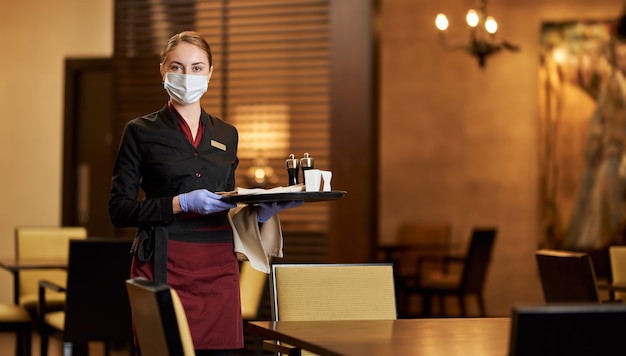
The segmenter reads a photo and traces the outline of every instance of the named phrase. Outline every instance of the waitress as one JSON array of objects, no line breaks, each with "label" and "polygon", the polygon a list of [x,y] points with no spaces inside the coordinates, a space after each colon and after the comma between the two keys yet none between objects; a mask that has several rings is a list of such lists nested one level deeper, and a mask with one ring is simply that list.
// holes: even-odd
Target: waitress
[{"label": "waitress", "polygon": [[[178,292],[185,309],[197,355],[227,355],[229,350],[243,348],[243,336],[239,288],[239,266],[233,245],[233,231],[227,213],[237,205],[220,200],[221,196],[213,192],[235,190],[235,170],[238,164],[237,152],[238,134],[235,127],[204,111],[199,100],[207,90],[213,70],[211,50],[208,43],[196,32],[186,31],[175,35],[168,40],[161,54],[160,71],[164,88],[170,96],[168,103],[158,111],[134,119],[126,124],[115,162],[109,204],[109,214],[115,227],[137,227],[130,278],[143,277],[168,284]],[[297,206],[301,204],[262,204],[253,208],[252,218],[263,224],[282,209]],[[138,200],[140,189],[145,193],[145,198]]]}]

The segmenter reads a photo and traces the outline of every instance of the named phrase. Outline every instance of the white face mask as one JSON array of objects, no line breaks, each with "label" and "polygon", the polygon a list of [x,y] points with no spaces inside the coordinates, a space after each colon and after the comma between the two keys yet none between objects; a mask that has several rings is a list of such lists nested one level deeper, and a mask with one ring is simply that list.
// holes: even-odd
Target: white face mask
[{"label": "white face mask", "polygon": [[168,93],[172,100],[185,104],[189,104],[197,102],[207,90],[209,77],[208,76],[190,75],[166,72],[165,76],[164,87]]}]

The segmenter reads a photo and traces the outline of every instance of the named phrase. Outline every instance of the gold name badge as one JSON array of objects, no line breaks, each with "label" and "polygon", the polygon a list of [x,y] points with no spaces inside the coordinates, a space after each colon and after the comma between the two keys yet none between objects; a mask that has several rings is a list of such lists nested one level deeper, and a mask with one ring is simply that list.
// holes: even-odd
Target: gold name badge
[{"label": "gold name badge", "polygon": [[211,145],[212,146],[219,149],[223,151],[226,151],[226,145],[217,141],[213,140],[210,141]]}]

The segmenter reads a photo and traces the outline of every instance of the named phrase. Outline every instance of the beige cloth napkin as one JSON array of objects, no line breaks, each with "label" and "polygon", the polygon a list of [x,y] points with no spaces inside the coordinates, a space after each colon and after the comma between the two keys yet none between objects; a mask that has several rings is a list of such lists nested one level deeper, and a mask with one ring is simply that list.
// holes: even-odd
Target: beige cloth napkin
[{"label": "beige cloth napkin", "polygon": [[231,209],[228,215],[230,225],[233,229],[234,241],[234,250],[239,260],[249,260],[252,268],[259,271],[270,274],[270,265],[268,256],[283,258],[283,237],[279,218],[275,215],[259,227],[257,220],[257,215],[258,207],[247,205],[241,205],[234,209]]}]

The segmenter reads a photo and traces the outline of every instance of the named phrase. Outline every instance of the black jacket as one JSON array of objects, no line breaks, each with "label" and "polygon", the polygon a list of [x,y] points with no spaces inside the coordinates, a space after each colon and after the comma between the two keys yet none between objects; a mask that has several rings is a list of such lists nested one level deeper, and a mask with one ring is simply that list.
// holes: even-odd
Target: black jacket
[{"label": "black jacket", "polygon": [[[167,224],[175,219],[172,208],[172,198],[176,195],[198,189],[203,188],[213,192],[235,190],[235,171],[238,164],[237,152],[238,134],[235,127],[209,114],[202,110],[201,119],[206,127],[198,149],[195,149],[179,129],[177,123],[178,117],[165,106],[160,111],[131,120],[125,127],[114,166],[109,204],[109,212],[113,225],[117,227],[144,226]],[[145,197],[138,202],[140,188],[145,192]]]}]

